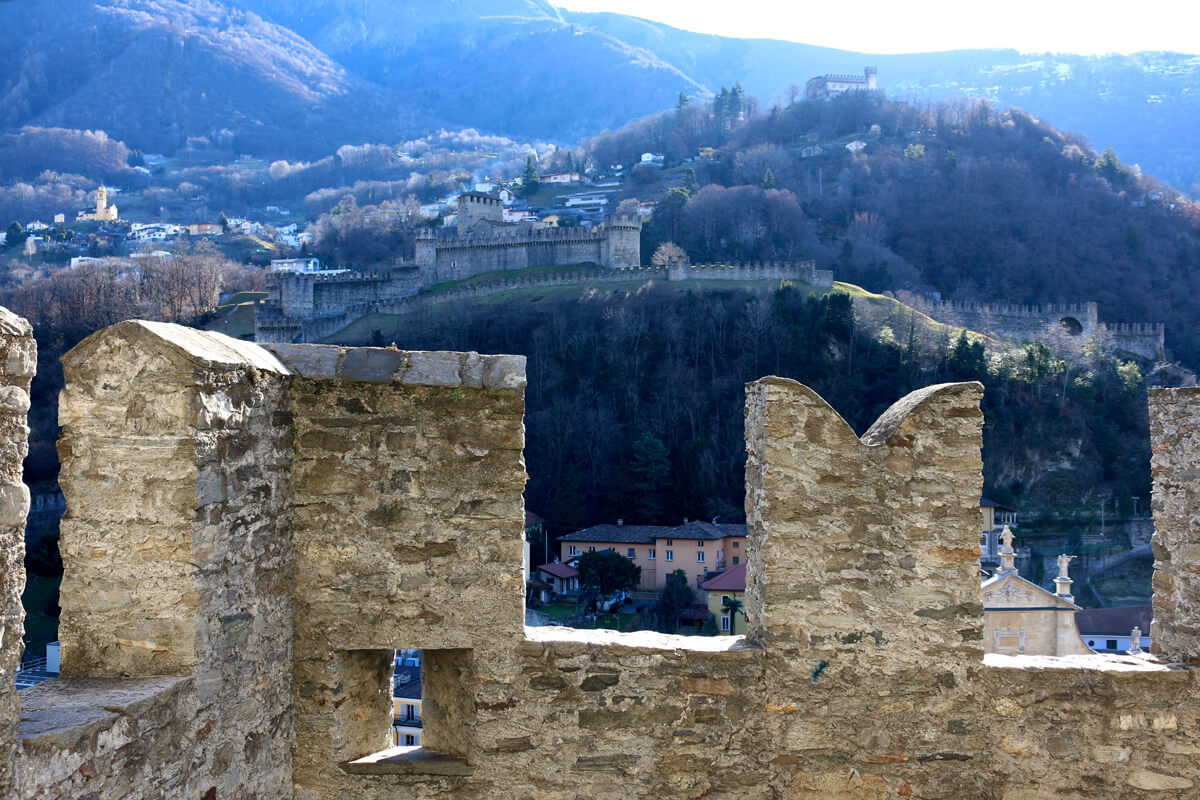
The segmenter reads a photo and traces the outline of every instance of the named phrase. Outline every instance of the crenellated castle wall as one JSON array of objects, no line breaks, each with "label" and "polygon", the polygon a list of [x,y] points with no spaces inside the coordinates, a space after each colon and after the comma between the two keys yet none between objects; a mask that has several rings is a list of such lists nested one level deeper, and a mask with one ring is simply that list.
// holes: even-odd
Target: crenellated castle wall
[{"label": "crenellated castle wall", "polygon": [[[1200,389],[1151,394],[1156,526],[1155,638],[1161,656],[983,656],[977,570],[982,388],[976,383],[929,387],[901,399],[861,438],[813,391],[793,381],[768,377],[747,385],[747,637],[707,637],[523,627],[523,358],[290,344],[264,347],[174,326],[129,322],[96,333],[66,357],[62,484],[66,495],[63,657],[71,676],[23,692],[19,752],[6,760],[17,798],[441,798],[969,798],[973,799],[1193,797],[1200,782],[1200,698],[1193,641],[1200,626],[1200,585],[1193,579],[1189,497],[1198,493],[1191,429],[1200,427]],[[395,647],[424,648],[424,748],[386,748],[391,717],[390,666]],[[0,706],[0,724],[13,726],[13,708]]]},{"label": "crenellated castle wall", "polygon": [[929,313],[936,319],[973,330],[1009,338],[1032,339],[1043,337],[1050,331],[1057,331],[1086,338],[1095,334],[1098,323],[1098,305],[1093,302],[1065,304],[1025,305],[994,303],[986,304],[954,301],[936,303]]},{"label": "crenellated castle wall", "polygon": [[427,233],[416,241],[416,260],[422,274],[422,286],[461,280],[485,273],[555,265],[563,266],[580,265],[611,268],[627,268],[640,266],[640,242],[641,222],[635,219],[617,218],[605,225],[593,228],[535,228],[524,225],[503,228],[487,233],[476,233],[473,225],[460,229],[463,233],[451,239],[439,239]]},{"label": "crenellated castle wall", "polygon": [[349,304],[339,312],[326,313],[310,319],[287,315],[272,307],[256,308],[256,342],[319,342],[338,333],[366,314],[373,313],[398,315],[448,302],[478,298],[529,288],[612,284],[661,280],[671,281],[692,280],[720,281],[787,280],[799,281],[820,288],[832,288],[833,272],[816,269],[814,261],[802,262],[763,262],[665,267],[635,267],[624,269],[582,269],[578,271],[512,276],[471,283],[444,291],[408,295],[397,299]]},{"label": "crenellated castle wall", "polygon": [[1099,320],[1098,305],[1094,302],[1040,305],[988,304],[964,302],[939,302],[929,309],[930,315],[939,321],[1003,338],[1030,340],[1058,337],[1076,337],[1083,339],[1095,336],[1121,352],[1150,360],[1162,360],[1165,356],[1165,326],[1160,323],[1104,323]]},{"label": "crenellated castle wall", "polygon": [[415,293],[422,284],[419,272],[414,265],[380,272],[311,273],[278,271],[267,273],[268,306],[271,312],[283,317],[290,317],[304,320],[341,313],[348,307],[373,302],[398,299]]}]

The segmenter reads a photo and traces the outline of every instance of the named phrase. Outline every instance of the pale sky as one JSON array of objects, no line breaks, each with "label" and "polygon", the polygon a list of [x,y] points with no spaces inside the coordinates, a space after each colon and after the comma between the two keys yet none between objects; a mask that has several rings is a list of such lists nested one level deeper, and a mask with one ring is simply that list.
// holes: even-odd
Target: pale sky
[{"label": "pale sky", "polygon": [[917,0],[882,2],[878,0],[743,0],[720,2],[709,0],[551,0],[560,7],[580,11],[611,11],[649,19],[687,30],[738,37],[773,38],[871,53],[898,53],[1002,47],[1037,53],[1045,51],[1078,54],[1129,53],[1145,50],[1172,50],[1185,53],[1200,53],[1200,0],[1165,0],[1077,2],[1014,0]]}]

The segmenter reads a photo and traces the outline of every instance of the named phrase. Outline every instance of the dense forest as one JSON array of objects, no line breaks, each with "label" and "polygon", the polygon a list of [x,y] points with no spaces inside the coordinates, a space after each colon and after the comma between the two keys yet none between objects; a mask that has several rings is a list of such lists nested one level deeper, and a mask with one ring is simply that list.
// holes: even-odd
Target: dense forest
[{"label": "dense forest", "polygon": [[584,142],[571,153],[571,159],[605,163],[635,160],[638,152],[663,152],[671,169],[658,175],[636,166],[631,181],[661,196],[642,240],[646,258],[662,241],[675,241],[696,261],[813,258],[843,279],[877,291],[908,289],[927,297],[1019,303],[1096,300],[1106,320],[1166,322],[1169,349],[1190,367],[1200,365],[1200,307],[1193,301],[1200,287],[1200,207],[1123,162],[1110,149],[1097,154],[1080,135],[1062,133],[1015,108],[1002,113],[986,102],[942,104],[927,108],[860,95],[823,103],[796,103],[763,113],[736,86],[704,105],[681,100],[678,108]]},{"label": "dense forest", "polygon": [[902,315],[876,331],[857,324],[849,294],[836,292],[819,298],[786,285],[771,292],[740,290],[681,291],[667,285],[633,292],[554,294],[497,304],[448,306],[403,318],[400,329],[377,331],[375,343],[394,340],[402,348],[517,353],[529,356],[527,402],[527,502],[555,527],[573,528],[621,518],[637,523],[679,523],[683,517],[743,520],[743,384],[769,374],[795,378],[815,388],[861,434],[888,405],[915,388],[950,380],[982,380],[986,386],[984,450],[986,491],[1003,502],[1046,507],[1075,506],[1098,500],[1129,507],[1130,498],[1149,496],[1148,439],[1143,378],[1136,366],[1093,349],[1068,362],[1043,343],[987,353],[981,340],[920,327],[916,315]]}]

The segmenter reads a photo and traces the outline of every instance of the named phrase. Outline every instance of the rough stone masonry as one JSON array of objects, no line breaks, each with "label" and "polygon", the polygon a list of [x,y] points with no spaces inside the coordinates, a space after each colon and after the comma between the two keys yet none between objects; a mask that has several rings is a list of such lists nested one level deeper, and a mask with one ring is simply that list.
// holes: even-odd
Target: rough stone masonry
[{"label": "rough stone masonry", "polygon": [[[1170,579],[1156,581],[1157,657],[1078,656],[1063,659],[983,655],[976,566],[982,416],[978,383],[930,387],[900,400],[860,439],[816,393],[793,381],[768,377],[747,386],[748,636],[703,638],[523,627],[524,360],[519,357],[296,345],[264,347],[170,325],[128,321],[95,334],[66,356],[60,452],[68,511],[63,523],[63,678],[23,691],[15,754],[11,687],[1,711],[4,796],[86,798],[651,798],[1182,798],[1200,795],[1200,699],[1192,638],[1198,626],[1192,526],[1197,478],[1191,429],[1200,425],[1200,395],[1153,395],[1158,559]],[[389,748],[391,651],[399,646],[424,649],[425,749]],[[18,475],[19,452],[0,450],[5,477]],[[29,379],[6,358],[5,385]],[[12,336],[28,347],[29,330],[14,323]]]}]

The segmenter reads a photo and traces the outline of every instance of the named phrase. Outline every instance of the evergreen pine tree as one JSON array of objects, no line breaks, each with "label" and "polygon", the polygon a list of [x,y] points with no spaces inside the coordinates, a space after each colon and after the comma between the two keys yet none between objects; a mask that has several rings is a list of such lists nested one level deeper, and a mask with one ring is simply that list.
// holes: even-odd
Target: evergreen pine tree
[{"label": "evergreen pine tree", "polygon": [[537,191],[540,182],[537,165],[532,154],[527,156],[526,165],[522,175],[522,195],[528,197]]},{"label": "evergreen pine tree", "polygon": [[641,521],[648,524],[659,522],[663,511],[662,496],[669,482],[671,467],[666,446],[653,434],[645,432],[633,443],[631,461],[628,468],[630,475],[629,491],[631,496],[630,508],[636,513]]}]

